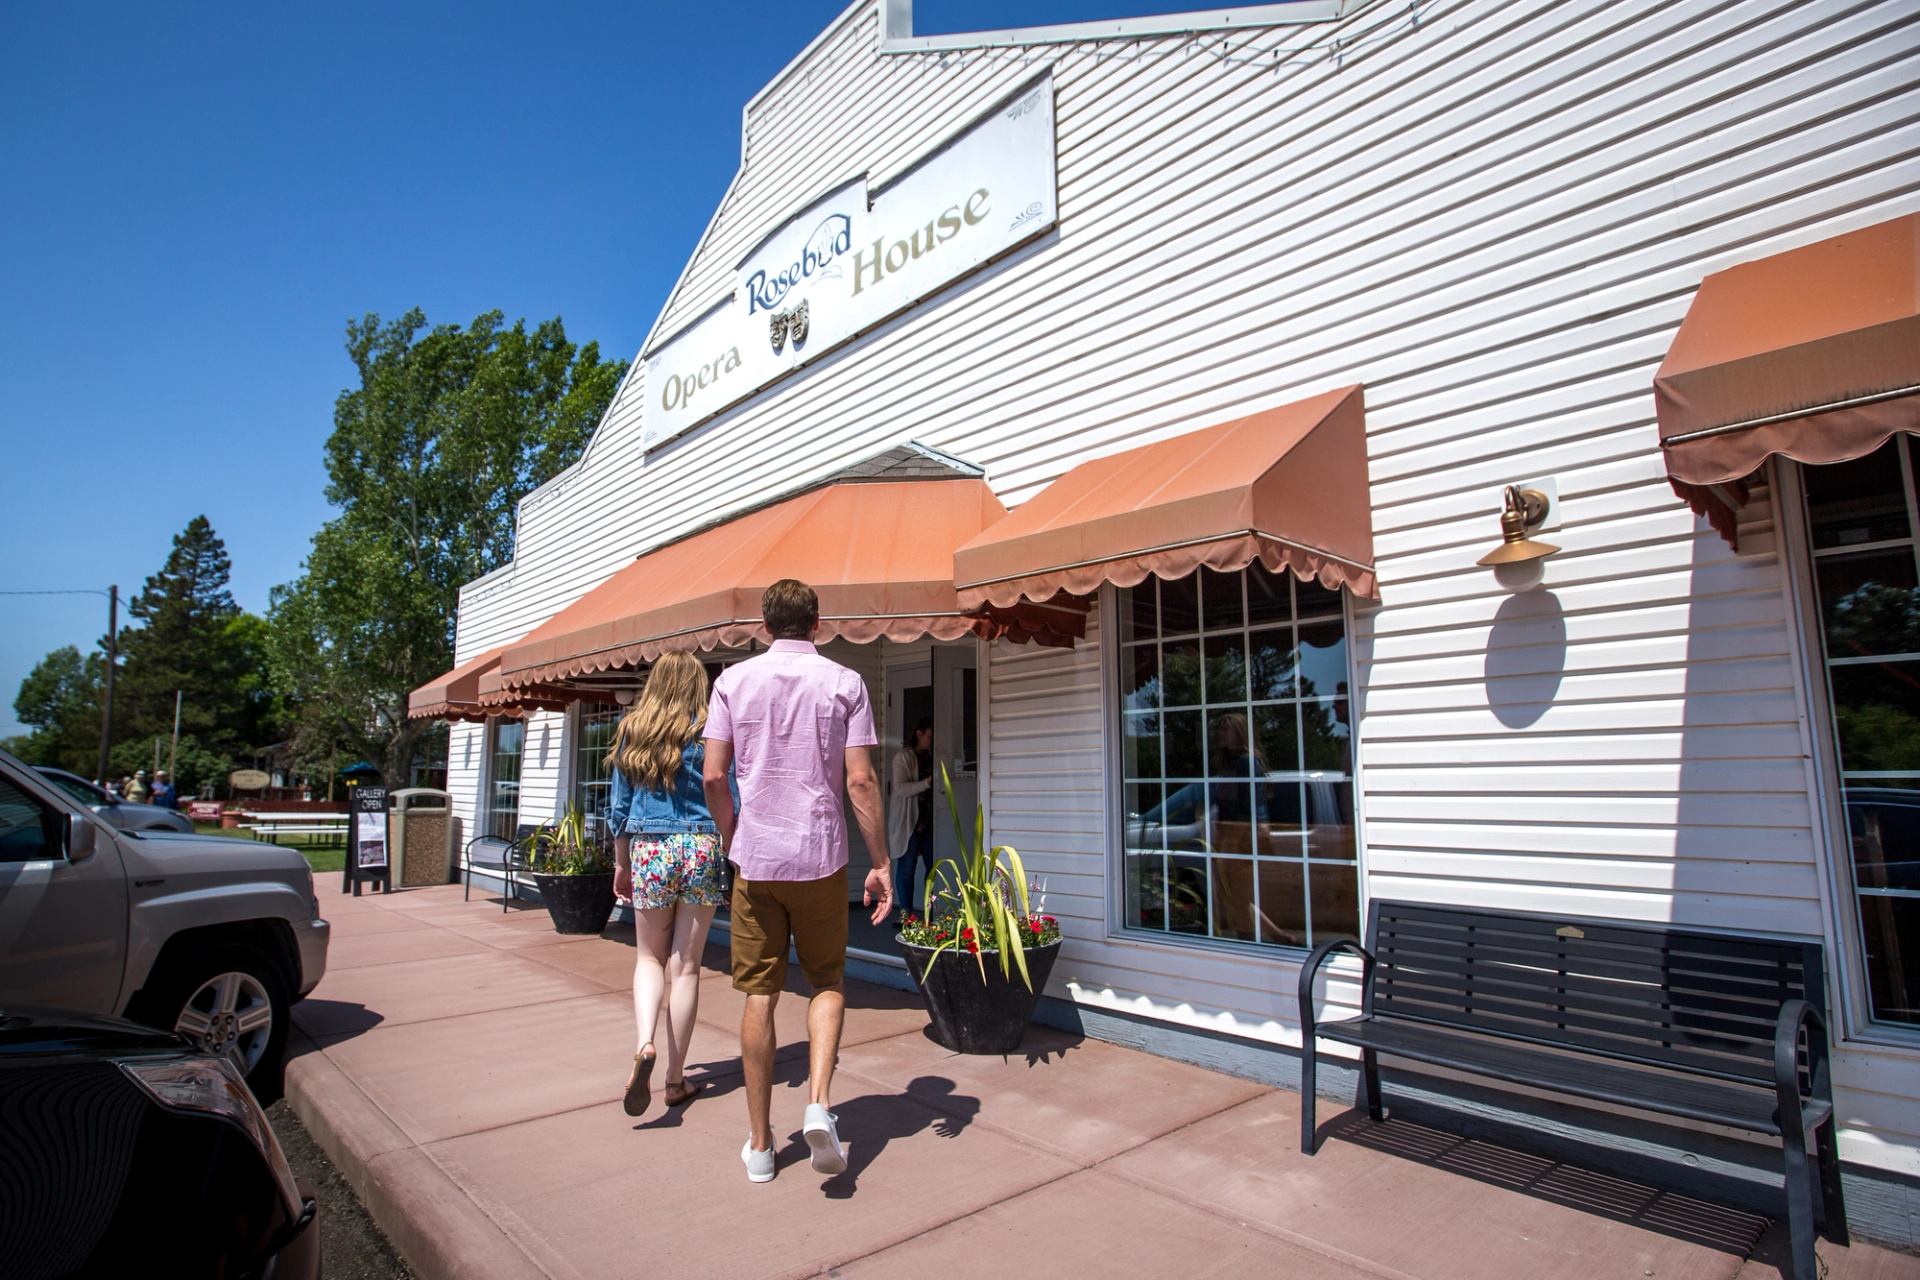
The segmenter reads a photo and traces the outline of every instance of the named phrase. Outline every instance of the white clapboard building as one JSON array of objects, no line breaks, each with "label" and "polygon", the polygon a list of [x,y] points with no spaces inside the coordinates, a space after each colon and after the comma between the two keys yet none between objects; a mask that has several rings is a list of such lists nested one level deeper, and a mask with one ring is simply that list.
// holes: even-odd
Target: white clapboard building
[{"label": "white clapboard building", "polygon": [[[1758,932],[1824,943],[1850,1211],[1898,1239],[1920,1210],[1920,612],[1914,444],[1920,425],[1920,6],[1833,0],[1317,0],[1156,19],[935,37],[913,35],[909,0],[856,0],[745,107],[739,167],[583,458],[520,504],[515,560],[462,590],[456,670],[416,694],[416,713],[453,718],[449,783],[467,837],[604,807],[608,732],[660,651],[694,647],[721,664],[755,648],[759,589],[785,575],[820,588],[827,652],[866,677],[889,745],[927,714],[962,805],[984,804],[993,840],[1018,847],[1066,931],[1043,1017],[1245,1073],[1285,1078],[1300,1040],[1294,986],[1307,947],[1362,928],[1370,900],[1411,899]],[[1524,1104],[1437,1076],[1430,1097],[1495,1126]],[[1524,491],[1526,552],[1558,551],[1491,567],[1509,485]],[[906,979],[887,937],[855,934],[865,973]],[[1724,1158],[1726,1135],[1666,1131],[1703,1163]],[[1535,1132],[1578,1131],[1578,1112],[1541,1101]],[[1328,989],[1334,1012],[1357,997],[1344,968]]]}]

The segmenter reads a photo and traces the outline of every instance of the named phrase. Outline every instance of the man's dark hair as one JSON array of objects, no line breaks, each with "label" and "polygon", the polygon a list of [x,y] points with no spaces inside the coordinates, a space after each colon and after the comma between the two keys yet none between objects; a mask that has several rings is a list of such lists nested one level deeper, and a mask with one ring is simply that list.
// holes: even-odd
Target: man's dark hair
[{"label": "man's dark hair", "polygon": [[783,579],[774,583],[762,594],[762,619],[773,639],[810,639],[818,619],[818,599],[814,590],[806,584],[794,579]]}]

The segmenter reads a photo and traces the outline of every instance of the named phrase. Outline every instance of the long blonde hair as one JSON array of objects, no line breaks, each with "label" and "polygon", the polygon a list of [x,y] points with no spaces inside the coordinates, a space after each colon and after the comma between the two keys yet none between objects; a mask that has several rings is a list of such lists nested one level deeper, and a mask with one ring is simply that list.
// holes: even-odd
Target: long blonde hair
[{"label": "long blonde hair", "polygon": [[639,699],[620,721],[614,742],[604,762],[624,773],[639,788],[659,791],[670,785],[677,774],[685,747],[702,731],[707,715],[708,679],[703,665],[688,652],[671,652],[663,655],[653,666]]}]

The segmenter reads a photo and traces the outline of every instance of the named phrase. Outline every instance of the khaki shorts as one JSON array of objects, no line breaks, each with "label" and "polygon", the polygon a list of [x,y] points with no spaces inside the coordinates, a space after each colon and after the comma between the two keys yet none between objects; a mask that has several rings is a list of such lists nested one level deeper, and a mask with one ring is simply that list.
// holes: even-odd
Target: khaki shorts
[{"label": "khaki shorts", "polygon": [[733,987],[748,994],[772,994],[783,989],[790,939],[797,953],[801,970],[816,991],[840,986],[844,976],[849,920],[847,878],[843,870],[813,881],[752,881],[736,875],[731,902],[731,959]]}]

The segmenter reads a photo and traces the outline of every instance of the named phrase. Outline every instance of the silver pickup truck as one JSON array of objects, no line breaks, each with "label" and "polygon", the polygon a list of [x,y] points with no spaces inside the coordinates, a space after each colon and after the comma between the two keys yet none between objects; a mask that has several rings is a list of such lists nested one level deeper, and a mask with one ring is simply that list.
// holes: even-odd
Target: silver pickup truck
[{"label": "silver pickup truck", "polygon": [[181,1033],[207,1052],[227,1055],[256,1087],[277,1073],[288,1029],[290,1004],[312,990],[324,974],[330,926],[321,918],[310,869],[299,852],[249,841],[166,832],[120,831],[12,756],[0,751],[0,1010],[12,1001],[122,1017]]}]

